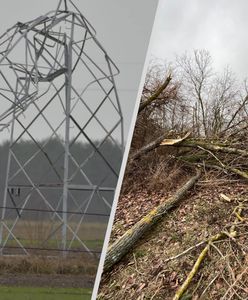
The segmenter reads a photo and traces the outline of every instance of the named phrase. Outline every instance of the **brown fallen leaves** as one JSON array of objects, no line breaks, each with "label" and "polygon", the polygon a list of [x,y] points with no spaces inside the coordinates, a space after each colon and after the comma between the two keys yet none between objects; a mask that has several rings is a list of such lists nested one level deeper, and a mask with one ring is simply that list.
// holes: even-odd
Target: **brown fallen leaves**
[{"label": "brown fallen leaves", "polygon": [[[214,234],[230,226],[235,216],[233,212],[238,202],[248,198],[247,184],[236,181],[226,183],[220,179],[212,182],[213,178],[207,177],[201,180],[183,205],[165,221],[148,234],[128,256],[108,274],[104,274],[101,286],[101,299],[115,299],[119,300],[130,299],[145,299],[166,300],[172,299],[177,289],[183,282],[190,271],[201,248],[197,248],[177,259],[167,262],[167,259],[176,255]],[[202,293],[209,283],[214,280],[204,295],[208,299],[220,299],[220,295],[224,295],[228,287],[225,280],[232,282],[226,270],[225,261],[216,251],[211,250],[199,272],[190,287],[189,293],[194,300],[200,299]],[[118,207],[112,235],[112,241],[122,234],[135,223],[153,207],[164,200],[168,195],[140,190],[139,193],[122,195]],[[220,249],[223,256],[230,255],[229,263],[237,276],[240,272],[238,262],[233,258],[229,248],[233,247],[235,255],[241,260],[242,254],[238,249],[236,244],[229,246],[227,242]],[[241,234],[237,241],[243,245],[247,244],[247,236]],[[231,199],[230,203],[219,195],[222,194]],[[243,265],[248,265],[246,261],[244,256]],[[246,229],[241,226],[240,230]],[[191,295],[195,288],[197,290]],[[170,190],[168,194],[174,192]]]}]

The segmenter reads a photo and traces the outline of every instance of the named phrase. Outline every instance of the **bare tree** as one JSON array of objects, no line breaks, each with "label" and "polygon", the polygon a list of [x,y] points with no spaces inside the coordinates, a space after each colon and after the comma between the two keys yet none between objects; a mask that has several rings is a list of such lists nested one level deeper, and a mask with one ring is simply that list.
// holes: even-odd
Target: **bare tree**
[{"label": "bare tree", "polygon": [[[186,88],[186,91],[191,102],[196,102],[199,104],[194,107],[197,109],[196,115],[198,126],[202,123],[205,136],[208,136],[207,119],[206,113],[210,80],[213,75],[212,66],[212,59],[208,51],[204,50],[194,50],[193,56],[188,55],[187,53],[180,57],[177,57],[177,65],[179,68],[179,70],[182,74],[182,79]],[[201,114],[201,119],[199,118]]]},{"label": "bare tree", "polygon": [[209,52],[205,50],[194,50],[193,55],[186,53],[181,56],[176,58],[177,71],[181,77],[181,88],[179,92],[189,111],[191,110],[191,121],[194,133],[208,137],[222,135],[231,129],[233,130],[236,126],[246,121],[245,115],[248,103],[247,90],[247,82],[241,87],[229,67],[225,68],[222,74],[219,74],[213,70],[212,59]]}]

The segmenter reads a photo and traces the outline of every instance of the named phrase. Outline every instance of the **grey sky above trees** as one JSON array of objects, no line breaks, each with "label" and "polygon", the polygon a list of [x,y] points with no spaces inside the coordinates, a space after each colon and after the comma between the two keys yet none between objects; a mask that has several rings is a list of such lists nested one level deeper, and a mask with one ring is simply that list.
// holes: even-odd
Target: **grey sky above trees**
[{"label": "grey sky above trees", "polygon": [[238,78],[242,80],[248,76],[248,61],[247,57],[248,49],[247,34],[248,20],[247,16],[248,4],[247,0],[236,0],[238,1],[224,0],[169,0],[165,1],[160,1],[157,18],[155,24],[153,40],[152,53],[154,57],[168,61],[173,61],[176,54],[181,54],[187,51],[192,51],[194,49],[207,49],[212,56],[215,69],[222,71],[225,66],[229,65]]}]

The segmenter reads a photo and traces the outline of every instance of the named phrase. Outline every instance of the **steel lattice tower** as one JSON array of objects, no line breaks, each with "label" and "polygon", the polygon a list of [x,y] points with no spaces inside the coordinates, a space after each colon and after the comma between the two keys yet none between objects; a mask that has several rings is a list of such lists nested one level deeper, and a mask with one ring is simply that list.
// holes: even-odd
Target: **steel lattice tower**
[{"label": "steel lattice tower", "polygon": [[[2,254],[31,254],[37,250],[58,251],[65,253],[72,251],[95,252],[84,242],[83,225],[93,215],[101,217],[103,212],[89,212],[93,200],[106,208],[106,218],[109,214],[115,189],[113,184],[109,186],[108,182],[116,182],[119,170],[114,166],[110,155],[106,155],[103,150],[108,141],[122,152],[123,146],[123,118],[114,79],[118,73],[118,69],[96,38],[96,32],[72,1],[60,0],[57,9],[28,22],[23,23],[19,22],[0,37],[0,99],[1,103],[0,130],[9,130],[10,134],[8,157],[4,193],[1,199],[0,250]],[[104,170],[103,174],[98,174],[97,180],[91,175],[90,164],[93,159],[97,160]],[[87,153],[81,157],[74,153],[76,143],[88,146]],[[30,153],[21,154],[20,143],[32,143]],[[29,236],[32,226],[44,232],[35,238]],[[39,160],[42,165],[42,172],[32,173]],[[56,145],[56,155],[51,155],[51,150]],[[41,229],[37,224],[43,224]],[[46,135],[45,139],[39,138]]]}]

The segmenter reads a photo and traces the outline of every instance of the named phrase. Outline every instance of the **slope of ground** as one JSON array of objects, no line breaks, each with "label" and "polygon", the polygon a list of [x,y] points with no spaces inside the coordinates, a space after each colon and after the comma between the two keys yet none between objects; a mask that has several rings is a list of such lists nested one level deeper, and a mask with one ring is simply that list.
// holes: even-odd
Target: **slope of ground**
[{"label": "slope of ground", "polygon": [[[100,291],[99,299],[172,299],[179,286],[183,283],[194,264],[204,246],[201,242],[206,240],[213,235],[228,230],[235,222],[238,236],[234,240],[226,239],[214,243],[195,277],[191,283],[187,292],[182,299],[248,299],[248,246],[247,232],[248,226],[245,218],[248,218],[248,196],[247,183],[240,180],[215,177],[206,173],[187,197],[181,206],[171,214],[167,216],[149,233],[139,242],[130,254],[125,257],[112,271],[103,275]],[[168,194],[141,192],[120,197],[115,223],[112,234],[112,241],[122,234],[152,208],[167,198],[177,187],[173,187]],[[241,204],[243,205],[242,218],[238,222],[235,213]],[[192,247],[186,254],[182,253]],[[179,254],[183,255],[175,258]]]}]

